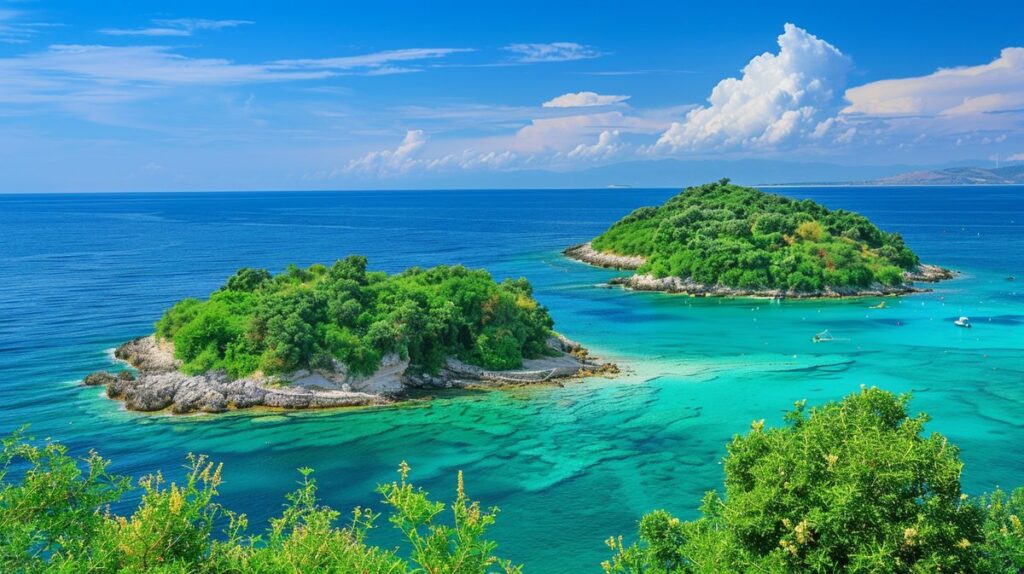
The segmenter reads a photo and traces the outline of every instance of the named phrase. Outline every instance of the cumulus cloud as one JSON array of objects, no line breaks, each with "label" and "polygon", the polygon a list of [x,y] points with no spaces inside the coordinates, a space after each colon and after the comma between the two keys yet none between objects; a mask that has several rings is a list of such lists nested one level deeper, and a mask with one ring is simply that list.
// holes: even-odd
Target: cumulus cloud
[{"label": "cumulus cloud", "polygon": [[[394,178],[429,172],[444,172],[478,170],[511,170],[527,168],[564,167],[620,159],[632,150],[632,146],[622,140],[622,132],[617,129],[606,129],[597,134],[596,140],[576,141],[571,144],[563,143],[563,149],[556,149],[551,146],[522,145],[517,139],[498,138],[490,140],[470,140],[467,147],[451,152],[439,152],[431,146],[435,153],[427,153],[427,138],[422,130],[409,130],[398,147],[372,151],[350,161],[342,168],[331,173],[331,177],[342,175],[375,178]],[[582,115],[574,125],[598,125]],[[446,142],[441,142],[440,147],[446,147]]]},{"label": "cumulus cloud", "polygon": [[178,19],[157,19],[151,20],[152,26],[143,28],[105,28],[98,31],[103,34],[115,36],[155,36],[159,37],[176,36],[191,36],[195,31],[210,30],[214,31],[254,23],[246,20],[218,20],[187,18]]},{"label": "cumulus cloud", "polygon": [[683,122],[675,122],[659,138],[655,149],[668,150],[744,147],[767,148],[775,147],[804,136],[824,137],[833,126],[826,121],[834,113],[850,67],[850,60],[831,44],[788,22],[778,39],[779,53],[767,52],[755,57],[743,68],[741,78],[725,78],[715,86],[706,105],[690,110]]},{"label": "cumulus cloud", "polygon": [[597,58],[604,54],[592,47],[572,42],[554,42],[552,43],[518,43],[505,46],[505,50],[512,53],[517,61],[526,63],[547,62],[558,62]]},{"label": "cumulus cloud", "polygon": [[408,130],[404,138],[397,148],[370,152],[362,157],[349,162],[344,171],[354,173],[367,175],[388,176],[397,175],[408,172],[422,162],[417,156],[426,144],[427,139],[422,130]]},{"label": "cumulus cloud", "polygon": [[972,66],[942,69],[926,76],[878,81],[847,90],[846,95],[849,105],[843,110],[844,114],[860,114],[879,117],[915,115],[959,116],[1010,111],[1024,108],[1024,47],[1003,48],[999,57],[987,64]]},{"label": "cumulus cloud", "polygon": [[567,93],[552,99],[543,103],[541,107],[550,108],[564,108],[581,107],[602,106],[615,104],[623,102],[631,97],[627,95],[604,95],[589,91],[582,91],[574,93]]},{"label": "cumulus cloud", "polygon": [[[520,155],[510,150],[496,150],[480,151],[468,148],[456,153],[428,155],[423,153],[427,138],[422,130],[409,130],[397,148],[372,151],[359,158],[352,160],[341,170],[336,170],[331,177],[341,174],[385,178],[397,177],[414,173],[480,169],[499,170],[514,166],[521,160]],[[524,158],[528,161],[533,158]]]},{"label": "cumulus cloud", "polygon": [[580,144],[567,153],[566,157],[573,159],[600,160],[606,160],[615,156],[625,149],[625,145],[620,142],[620,134],[619,130],[606,130],[601,132],[596,143],[590,145]]}]

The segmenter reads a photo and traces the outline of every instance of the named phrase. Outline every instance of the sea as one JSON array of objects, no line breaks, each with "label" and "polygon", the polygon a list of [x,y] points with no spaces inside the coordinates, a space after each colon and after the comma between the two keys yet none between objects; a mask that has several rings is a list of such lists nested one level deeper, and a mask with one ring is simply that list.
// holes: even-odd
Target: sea
[{"label": "sea", "polygon": [[[137,476],[158,471],[170,479],[183,476],[187,453],[203,453],[224,464],[220,503],[248,515],[253,529],[262,529],[297,485],[300,467],[313,467],[323,501],[345,514],[356,505],[384,511],[375,485],[394,480],[402,460],[411,466],[411,479],[442,501],[454,498],[457,471],[464,471],[468,495],[501,511],[491,533],[500,553],[534,573],[599,572],[609,535],[635,536],[637,521],[646,512],[663,508],[683,518],[696,517],[703,492],[721,487],[726,443],[758,419],[777,426],[796,400],[820,405],[871,385],[912,396],[910,411],[931,414],[926,432],[941,432],[962,450],[964,491],[973,494],[1024,482],[1024,294],[1024,187],[973,187],[793,187],[768,191],[863,213],[885,230],[899,232],[924,261],[959,270],[959,278],[935,285],[932,292],[887,299],[885,309],[872,309],[880,298],[814,301],[699,298],[607,288],[618,272],[590,267],[561,256],[562,248],[588,240],[636,207],[660,204],[679,190],[661,189],[49,194],[0,194],[0,435],[25,427],[36,438],[60,441],[77,457],[94,450],[112,460],[111,471]],[[163,310],[181,298],[206,296],[243,265],[281,271],[289,264],[330,263],[349,254],[366,254],[373,269],[395,272],[415,265],[460,264],[487,269],[496,279],[526,277],[562,332],[624,368],[622,377],[548,386],[439,394],[432,400],[385,408],[299,412],[254,411],[196,416],[133,413],[79,381],[94,370],[119,368],[111,352],[121,341],[150,333]],[[391,549],[399,542],[383,518],[369,540]],[[815,344],[812,336],[826,329],[834,340]],[[953,326],[959,316],[969,316],[973,329]]]}]

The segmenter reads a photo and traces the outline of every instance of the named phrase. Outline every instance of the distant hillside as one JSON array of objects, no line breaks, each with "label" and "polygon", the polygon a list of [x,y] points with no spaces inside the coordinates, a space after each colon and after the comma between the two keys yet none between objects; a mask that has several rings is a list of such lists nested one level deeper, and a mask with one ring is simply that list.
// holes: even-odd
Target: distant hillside
[{"label": "distant hillside", "polygon": [[965,167],[958,167],[936,170],[914,171],[883,178],[871,180],[865,183],[872,185],[967,185],[990,184],[1024,184],[1024,163],[997,168]]}]

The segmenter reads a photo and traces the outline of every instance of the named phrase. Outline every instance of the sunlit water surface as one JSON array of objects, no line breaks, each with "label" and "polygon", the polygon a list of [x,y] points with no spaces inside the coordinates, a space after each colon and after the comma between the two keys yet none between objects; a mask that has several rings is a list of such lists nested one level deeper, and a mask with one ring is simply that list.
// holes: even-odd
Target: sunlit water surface
[{"label": "sunlit water surface", "polygon": [[[535,574],[595,570],[608,553],[602,542],[608,535],[632,532],[641,513],[659,507],[692,518],[703,492],[720,484],[725,441],[759,418],[778,425],[785,410],[798,398],[820,403],[868,385],[914,394],[913,408],[934,415],[930,428],[946,434],[963,449],[965,489],[974,493],[1001,485],[1024,484],[1024,459],[1017,454],[1024,430],[1024,188],[789,188],[778,192],[864,213],[884,229],[900,232],[925,261],[960,269],[965,275],[926,294],[889,300],[886,310],[867,309],[878,300],[788,302],[706,299],[626,292],[600,286],[615,274],[561,258],[561,248],[588,239],[637,206],[661,203],[673,190],[47,195],[0,195],[0,433],[31,423],[32,435],[63,440],[78,455],[93,447],[114,461],[113,470],[136,475],[157,470],[179,477],[186,453],[199,451],[225,463],[224,502],[262,526],[296,485],[298,466],[314,466],[325,502],[343,510],[367,504],[381,510],[374,486],[393,478],[399,461],[408,459],[416,482],[445,499],[454,493],[456,470],[465,470],[470,495],[502,509],[494,534],[502,552]],[[126,339],[148,333],[163,309],[182,297],[207,295],[239,266],[257,266],[279,271],[288,263],[330,262],[351,253],[366,254],[373,268],[390,271],[449,262],[488,268],[496,278],[526,276],[562,331],[627,368],[627,376],[552,387],[466,393],[408,406],[370,410],[179,417],[130,413],[78,382],[86,373],[115,366],[108,351]],[[814,345],[812,335],[828,328],[838,340]],[[373,538],[388,547],[397,543],[385,526]],[[972,317],[971,331],[951,325],[960,314]]]}]

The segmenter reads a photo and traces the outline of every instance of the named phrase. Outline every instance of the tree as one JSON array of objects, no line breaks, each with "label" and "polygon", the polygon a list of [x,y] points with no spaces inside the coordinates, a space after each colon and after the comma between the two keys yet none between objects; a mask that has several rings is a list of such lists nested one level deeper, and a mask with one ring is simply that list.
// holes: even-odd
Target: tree
[{"label": "tree", "polygon": [[265,269],[254,269],[245,267],[240,269],[232,276],[227,281],[222,290],[240,291],[249,292],[254,291],[271,279],[271,274]]},{"label": "tree", "polygon": [[[801,401],[786,417],[786,426],[771,428],[756,420],[747,434],[733,438],[724,463],[726,492],[706,495],[699,519],[685,523],[660,510],[649,514],[640,523],[640,543],[626,547],[619,538],[608,541],[616,555],[604,565],[607,572],[651,573],[688,572],[931,572],[1018,571],[1009,567],[1020,565],[1023,536],[1018,515],[1024,505],[1024,490],[1008,499],[1001,493],[973,504],[960,490],[961,465],[957,448],[939,433],[924,434],[925,414],[908,415],[908,398],[870,387],[819,408],[807,410]],[[996,569],[983,568],[992,559],[999,563]]]},{"label": "tree", "polygon": [[286,373],[302,368],[334,368],[339,360],[354,374],[369,375],[378,369],[383,356],[393,351],[411,360],[413,370],[436,373],[449,355],[490,368],[510,368],[521,365],[523,357],[533,358],[549,352],[547,340],[554,325],[547,310],[533,299],[530,283],[523,278],[498,283],[485,271],[456,266],[440,266],[429,269],[412,268],[395,275],[367,271],[365,257],[350,256],[330,266],[314,265],[302,270],[291,264],[284,273],[271,277],[262,270],[242,269],[229,279],[226,286],[205,300],[186,299],[171,307],[156,324],[157,336],[174,344],[176,356],[183,361],[182,369],[190,374],[222,369],[232,378],[243,377],[259,370],[267,374]]},{"label": "tree", "polygon": [[[861,215],[843,210],[831,211],[810,200],[798,201],[723,181],[689,188],[657,207],[640,208],[615,223],[590,242],[595,250],[619,254],[644,256],[646,262],[638,271],[659,277],[678,276],[704,284],[747,287],[758,289],[789,289],[802,292],[817,291],[824,287],[866,287],[875,282],[894,285],[891,271],[881,271],[889,266],[907,271],[918,264],[918,259],[897,234],[882,231]],[[809,268],[797,269],[788,264],[809,250],[822,255],[806,262]]]}]

